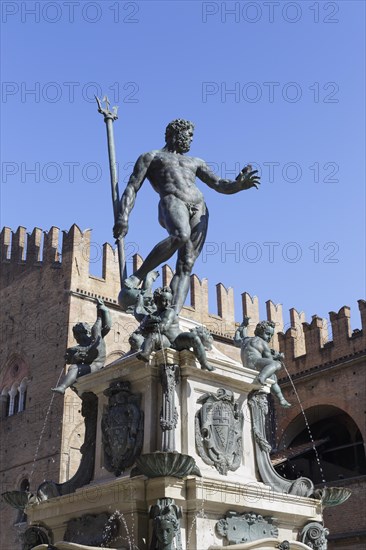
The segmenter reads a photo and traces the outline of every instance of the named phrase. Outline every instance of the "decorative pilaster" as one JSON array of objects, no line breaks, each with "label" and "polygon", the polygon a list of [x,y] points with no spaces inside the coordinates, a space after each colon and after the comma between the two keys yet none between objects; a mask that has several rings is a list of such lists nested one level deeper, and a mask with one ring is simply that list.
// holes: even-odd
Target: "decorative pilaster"
[{"label": "decorative pilaster", "polygon": [[162,443],[161,450],[164,452],[175,452],[175,431],[178,420],[178,412],[175,405],[175,390],[176,386],[179,382],[179,366],[175,364],[163,364],[160,368],[160,376],[162,387],[162,405],[160,417],[160,424],[162,431]]}]

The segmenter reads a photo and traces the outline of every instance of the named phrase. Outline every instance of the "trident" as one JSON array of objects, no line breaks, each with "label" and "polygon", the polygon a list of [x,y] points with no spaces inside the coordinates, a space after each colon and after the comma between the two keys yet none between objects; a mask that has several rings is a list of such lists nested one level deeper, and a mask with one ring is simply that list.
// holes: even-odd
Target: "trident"
[{"label": "trident", "polygon": [[[109,108],[110,104],[108,97],[104,95],[102,101],[96,96],[95,96],[98,106],[98,112],[103,114],[106,125],[107,132],[108,150],[110,171],[112,199],[114,216],[114,222],[116,223],[120,211],[118,183],[116,161],[113,126],[113,122],[118,119],[117,112],[118,107],[114,106],[111,111]],[[124,245],[124,241],[122,237],[117,237],[116,242],[118,253],[119,268],[121,287],[123,287],[123,282],[127,277],[125,254]],[[105,102],[106,108],[102,108],[102,102]]]}]

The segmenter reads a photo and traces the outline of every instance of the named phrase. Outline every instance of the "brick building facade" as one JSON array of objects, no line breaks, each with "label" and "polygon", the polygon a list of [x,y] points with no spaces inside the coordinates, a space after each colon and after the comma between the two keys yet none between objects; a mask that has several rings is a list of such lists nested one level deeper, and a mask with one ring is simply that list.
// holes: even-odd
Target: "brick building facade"
[{"label": "brick building facade", "polygon": [[[64,371],[64,351],[75,343],[71,329],[77,321],[94,322],[96,315],[95,298],[102,297],[112,314],[112,329],[106,338],[108,355],[107,364],[129,350],[128,337],[137,325],[133,317],[122,313],[118,307],[119,275],[116,253],[108,243],[103,247],[103,272],[101,278],[89,274],[91,231],[82,231],[75,225],[60,238],[60,230],[53,226],[47,233],[37,228],[29,235],[22,226],[14,233],[5,227],[1,234],[1,286],[2,320],[0,383],[1,405],[1,492],[18,489],[35,491],[43,480],[65,481],[73,475],[79,463],[84,426],[80,411],[80,399],[71,391],[66,392],[65,398],[50,392]],[[365,503],[366,471],[364,443],[366,437],[365,414],[366,302],[359,301],[363,329],[350,330],[350,311],[347,306],[329,316],[333,338],[328,338],[326,321],[315,316],[309,324],[295,309],[290,310],[290,326],[285,332],[281,306],[267,301],[267,318],[277,324],[273,346],[285,353],[287,367],[292,376],[315,440],[322,470],[318,466],[313,449],[304,448],[304,443],[309,441],[309,435],[293,388],[285,377],[281,383],[287,398],[294,406],[289,410],[275,409],[273,426],[277,426],[273,439],[279,457],[283,447],[293,452],[279,460],[280,472],[304,472],[321,484],[324,478],[331,485],[350,486],[354,494],[342,507],[325,509],[325,524],[331,531],[328,548],[336,550],[365,548],[366,534]],[[181,315],[208,326],[214,336],[215,346],[228,356],[239,360],[239,350],[231,344],[236,327],[233,290],[216,284],[217,314],[209,313],[208,282],[193,275],[191,279],[190,306],[185,306]],[[21,548],[20,536],[26,525],[23,515],[1,502],[2,531],[1,548],[7,550]],[[259,320],[258,299],[243,293],[243,313],[251,317],[250,331]],[[163,266],[162,284],[169,284],[173,273],[168,266]],[[134,256],[135,268],[142,258]]]}]

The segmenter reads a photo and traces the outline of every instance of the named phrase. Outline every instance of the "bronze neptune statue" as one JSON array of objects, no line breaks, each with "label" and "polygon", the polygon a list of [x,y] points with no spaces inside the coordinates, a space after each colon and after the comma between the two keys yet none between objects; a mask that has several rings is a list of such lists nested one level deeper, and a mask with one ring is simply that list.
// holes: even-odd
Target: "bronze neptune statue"
[{"label": "bronze neptune statue", "polygon": [[129,215],[135,203],[136,195],[146,178],[160,197],[159,208],[159,222],[167,231],[169,236],[154,247],[140,267],[129,277],[123,280],[119,301],[123,308],[124,294],[128,289],[137,289],[150,271],[154,270],[161,264],[169,260],[176,251],[178,255],[175,274],[171,282],[174,309],[178,315],[184,303],[189,289],[190,276],[195,262],[201,251],[205,241],[208,225],[208,212],[203,195],[194,182],[197,177],[211,188],[220,193],[233,194],[252,187],[258,188],[259,182],[257,171],[248,166],[243,169],[234,181],[220,178],[210,170],[204,160],[184,155],[189,151],[193,136],[194,126],[192,122],[178,118],[167,125],[165,136],[166,142],[164,147],[141,155],[138,159],[120,202],[119,210],[114,227],[114,235],[117,241],[123,238],[128,232]]}]

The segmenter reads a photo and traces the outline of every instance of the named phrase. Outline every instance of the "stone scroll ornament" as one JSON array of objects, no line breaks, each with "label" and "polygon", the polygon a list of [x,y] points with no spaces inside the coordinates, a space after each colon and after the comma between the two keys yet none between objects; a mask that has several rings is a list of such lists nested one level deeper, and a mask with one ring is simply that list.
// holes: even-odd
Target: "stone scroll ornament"
[{"label": "stone scroll ornament", "polygon": [[233,392],[220,387],[216,393],[207,393],[198,399],[197,403],[202,404],[201,409],[196,413],[195,422],[195,436],[197,452],[202,459],[206,464],[213,465],[222,475],[226,475],[229,470],[234,471],[238,469],[241,463],[242,447],[243,413],[240,410],[239,403],[235,402]]},{"label": "stone scroll ornament", "polygon": [[178,418],[178,413],[175,403],[176,386],[179,382],[179,366],[176,364],[169,364],[165,363],[160,366],[160,379],[162,387],[162,404],[160,414],[160,426],[162,431],[161,450],[151,453],[140,455],[136,460],[136,466],[131,473],[131,477],[138,475],[143,474],[150,478],[168,476],[180,478],[184,478],[188,475],[201,475],[193,457],[176,451],[175,442],[175,434]]},{"label": "stone scroll ornament", "polygon": [[278,529],[274,524],[275,518],[268,516],[264,517],[253,512],[245,513],[241,514],[234,511],[228,511],[223,519],[220,519],[216,524],[216,530],[219,535],[227,538],[229,544],[237,544],[247,542],[252,542],[264,538],[278,538]]},{"label": "stone scroll ornament", "polygon": [[327,536],[330,531],[321,524],[317,522],[309,522],[303,529],[300,535],[300,540],[310,548],[316,550],[327,550]]},{"label": "stone scroll ornament", "polygon": [[265,428],[266,420],[269,410],[267,396],[264,392],[255,391],[248,395],[248,402],[251,412],[252,431],[254,439],[256,456],[259,473],[263,483],[269,486],[276,492],[287,494],[291,494],[299,496],[308,497],[312,495],[314,490],[314,486],[311,480],[305,477],[301,477],[295,480],[289,480],[284,478],[277,473],[273,467],[270,458],[271,445],[267,441]]},{"label": "stone scroll ornament", "polygon": [[116,476],[120,475],[123,471],[132,466],[141,452],[143,443],[144,423],[144,415],[140,408],[141,398],[141,394],[133,394],[130,390],[130,383],[126,381],[118,381],[113,383],[103,392],[109,399],[108,407],[102,418],[102,438],[105,460],[105,466],[108,471],[114,472]]}]

